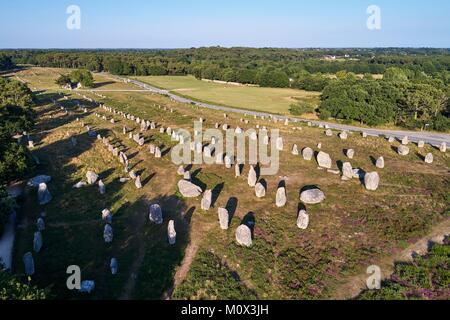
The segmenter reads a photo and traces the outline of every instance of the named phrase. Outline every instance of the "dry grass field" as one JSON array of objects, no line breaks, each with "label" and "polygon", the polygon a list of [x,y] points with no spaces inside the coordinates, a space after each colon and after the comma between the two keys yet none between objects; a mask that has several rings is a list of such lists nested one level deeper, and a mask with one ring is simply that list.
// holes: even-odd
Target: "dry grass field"
[{"label": "dry grass field", "polygon": [[[42,161],[35,174],[50,174],[54,179],[48,184],[54,200],[43,208],[37,206],[35,190],[28,190],[20,212],[20,227],[15,248],[15,272],[22,273],[22,254],[32,249],[32,237],[37,216],[45,210],[47,226],[43,234],[44,246],[41,253],[35,254],[36,274],[31,281],[42,287],[49,287],[56,298],[123,298],[156,299],[171,297],[175,299],[310,299],[346,297],[346,292],[339,291],[354,277],[365,273],[368,266],[381,262],[428,235],[433,228],[447,222],[449,216],[450,156],[430,146],[420,149],[412,144],[409,156],[401,157],[396,152],[397,142],[390,144],[384,139],[350,134],[348,140],[341,140],[335,135],[327,138],[322,129],[292,124],[288,125],[247,117],[248,125],[240,121],[241,115],[229,114],[226,120],[221,113],[173,102],[165,97],[142,92],[102,92],[103,98],[89,92],[63,92],[67,99],[55,94],[58,89],[53,82],[60,72],[55,69],[32,68],[13,75],[39,90],[37,126],[31,134],[37,143],[34,152]],[[211,128],[217,123],[248,129],[259,124],[271,129],[279,129],[285,145],[278,175],[261,177],[267,184],[267,196],[259,200],[247,183],[248,164],[244,166],[242,177],[236,178],[233,169],[228,170],[222,165],[195,165],[189,168],[193,182],[205,189],[213,189],[213,208],[206,212],[200,209],[200,199],[183,199],[177,189],[177,166],[170,161],[170,149],[174,144],[167,135],[153,129],[145,134],[147,144],[141,147],[122,133],[123,125],[139,131],[136,123],[110,113],[81,98],[80,93],[116,109],[156,122],[164,127],[193,129],[193,121],[201,117],[205,120],[204,127]],[[237,102],[266,111],[285,113],[290,97],[301,96],[301,92],[277,89],[244,88],[255,92],[248,96],[242,94],[239,87],[230,89],[203,82],[193,85],[193,80],[180,77],[179,82],[163,77],[172,90],[185,88],[184,94],[206,100],[220,96],[219,103]],[[316,160],[306,161],[290,152],[294,142],[299,148],[310,147],[317,151],[318,142],[333,160],[333,169],[338,169],[342,162],[350,161],[353,167],[380,173],[381,181],[378,191],[367,191],[359,180],[342,181],[340,176],[318,169]],[[118,160],[111,155],[100,141],[88,136],[81,122],[91,127],[128,155],[132,168],[142,176],[143,188],[137,191],[132,182],[120,183],[119,178],[126,176]],[[327,196],[322,204],[305,206],[311,219],[308,230],[299,230],[296,225],[297,214],[302,205],[299,199],[300,189],[317,185]],[[96,280],[96,290],[92,296],[84,296],[66,289],[66,267],[73,264],[81,266],[83,279]],[[251,216],[255,221],[253,245],[249,248],[238,246],[235,240],[235,229]],[[74,190],[73,185],[85,177],[87,170],[95,170],[106,185],[106,195],[100,195],[95,185]],[[108,207],[113,214],[114,239],[111,245],[104,244],[101,211]],[[160,203],[164,214],[164,225],[156,226],[147,221],[149,203]],[[228,208],[232,215],[229,231],[219,229],[217,213],[219,207]],[[104,88],[136,89],[131,84],[115,83],[101,75],[96,75],[96,82]],[[281,209],[275,206],[276,188],[283,180],[287,190],[287,205]],[[167,242],[167,224],[170,219],[176,220],[177,244],[171,247]],[[162,147],[163,157],[156,160],[148,151],[149,142]],[[119,274],[113,277],[109,271],[109,262],[112,256],[119,260]],[[373,160],[384,155],[386,169],[376,169]],[[353,160],[347,159],[343,151],[351,147],[357,151]],[[432,151],[435,162],[430,165],[425,164],[422,157]],[[116,118],[115,124],[95,117],[94,113]],[[77,101],[89,108],[86,114],[76,105]],[[71,146],[70,137],[77,137],[77,147]],[[160,109],[157,105],[173,109],[173,113]],[[65,106],[70,114],[64,114],[59,106]]]},{"label": "dry grass field", "polygon": [[265,88],[250,86],[239,86],[227,84],[222,84],[198,80],[191,76],[148,76],[146,77],[133,77],[136,79],[174,92],[181,95],[201,101],[243,109],[261,111],[276,114],[289,114],[289,109],[290,105],[299,101],[306,101],[318,104],[320,93],[292,89],[280,88]]}]

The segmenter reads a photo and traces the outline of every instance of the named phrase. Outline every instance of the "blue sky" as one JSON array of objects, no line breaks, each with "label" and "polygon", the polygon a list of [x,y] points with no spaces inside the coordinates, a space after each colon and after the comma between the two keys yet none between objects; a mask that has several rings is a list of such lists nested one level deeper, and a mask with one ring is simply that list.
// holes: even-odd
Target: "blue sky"
[{"label": "blue sky", "polygon": [[[399,0],[345,0],[341,1],[323,0],[169,0],[70,0],[35,0],[0,0],[0,48],[177,48],[207,46],[298,47],[450,47],[450,0],[411,0],[407,1]],[[68,16],[65,9],[70,5],[78,5],[81,10],[81,30],[69,30],[65,27]],[[381,30],[368,30],[366,23],[368,16],[366,8],[373,3],[381,8]]]}]

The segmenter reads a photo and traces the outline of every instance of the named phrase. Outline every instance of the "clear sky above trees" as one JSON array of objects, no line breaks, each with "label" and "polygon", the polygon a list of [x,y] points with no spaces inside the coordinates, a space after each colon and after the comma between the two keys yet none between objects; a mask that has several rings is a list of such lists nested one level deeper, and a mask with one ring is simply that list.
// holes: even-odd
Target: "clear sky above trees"
[{"label": "clear sky above trees", "polygon": [[[429,2],[423,0],[399,1],[378,0],[374,1],[360,0],[336,1],[326,0],[316,1],[294,0],[233,0],[221,1],[199,0],[191,1],[173,0],[131,1],[105,0],[91,1],[83,0],[69,1],[65,0],[57,1],[45,0],[39,1],[17,0],[3,3],[0,13],[0,48],[169,48],[219,45],[223,46],[288,47],[368,47],[381,46],[450,47],[450,37],[450,2],[446,0],[436,0]],[[67,7],[74,4],[81,8],[81,29],[69,31],[66,27]],[[366,27],[368,5],[377,4],[381,10],[381,30],[371,31]]]}]

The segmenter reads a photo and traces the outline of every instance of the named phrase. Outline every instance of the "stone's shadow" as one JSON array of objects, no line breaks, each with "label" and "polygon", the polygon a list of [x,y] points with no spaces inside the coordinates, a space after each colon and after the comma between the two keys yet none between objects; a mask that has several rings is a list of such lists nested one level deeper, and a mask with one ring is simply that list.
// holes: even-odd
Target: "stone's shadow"
[{"label": "stone's shadow", "polygon": [[143,180],[142,181],[142,186],[146,186],[156,175],[156,173],[152,173]]},{"label": "stone's shadow", "polygon": [[372,164],[375,165],[376,165],[377,159],[375,157],[371,156],[369,157]]},{"label": "stone's shadow", "polygon": [[221,184],[217,184],[212,191],[212,196],[211,207],[215,207],[215,205],[224,187],[224,183],[219,183]]},{"label": "stone's shadow", "polygon": [[256,223],[256,220],[255,213],[251,212],[248,212],[244,217],[241,222],[241,225],[246,225],[251,231],[252,239],[254,239],[254,231]]},{"label": "stone's shadow", "polygon": [[415,154],[421,161],[425,161],[426,156],[423,155],[418,152],[415,153]]},{"label": "stone's shadow", "polygon": [[229,222],[231,225],[231,221],[232,221],[237,209],[238,203],[238,199],[235,197],[231,197],[227,202],[225,209],[228,211],[229,215]]}]

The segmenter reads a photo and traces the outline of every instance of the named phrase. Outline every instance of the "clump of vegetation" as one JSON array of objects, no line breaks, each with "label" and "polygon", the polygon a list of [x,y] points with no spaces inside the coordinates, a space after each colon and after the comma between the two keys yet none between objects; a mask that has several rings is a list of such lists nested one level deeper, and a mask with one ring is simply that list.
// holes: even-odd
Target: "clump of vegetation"
[{"label": "clump of vegetation", "polygon": [[444,245],[434,245],[426,256],[420,257],[416,257],[412,263],[398,263],[395,267],[395,271],[389,280],[383,282],[381,290],[369,290],[362,293],[358,298],[365,300],[383,300],[428,299],[434,300],[437,299],[450,299],[450,243],[448,238]]},{"label": "clump of vegetation", "polygon": [[329,85],[324,88],[320,107],[321,119],[331,118],[356,121],[371,126],[391,123],[409,128],[419,128],[424,129],[427,125],[436,130],[445,131],[450,130],[450,122],[448,118],[449,98],[445,84],[442,80],[432,78],[423,74],[397,68],[391,68],[386,71],[382,80],[366,77],[360,79],[351,73],[342,73],[338,75],[338,79],[331,81]]},{"label": "clump of vegetation", "polygon": [[175,291],[173,297],[176,299],[186,299],[209,300],[219,299],[224,300],[243,300],[256,299],[255,293],[246,287],[241,281],[237,273],[232,271],[221,259],[211,252],[206,251],[202,251],[197,254],[196,258],[192,264],[188,277]]},{"label": "clump of vegetation", "polygon": [[290,114],[297,116],[300,116],[305,114],[312,113],[315,111],[316,107],[314,104],[307,102],[302,101],[295,104],[292,104],[289,109]]},{"label": "clump of vegetation", "polygon": [[0,214],[0,235],[7,217],[11,212],[13,204],[9,198],[6,189],[7,184],[23,177],[28,173],[32,165],[31,157],[26,147],[17,143],[13,136],[29,129],[33,126],[33,113],[31,107],[33,100],[32,94],[26,85],[14,80],[0,78],[0,201],[1,205]]},{"label": "clump of vegetation", "polygon": [[43,300],[48,298],[48,291],[44,290],[31,285],[22,283],[17,277],[11,274],[6,270],[2,269],[0,265],[0,300]]},{"label": "clump of vegetation", "polygon": [[72,72],[68,75],[62,75],[56,80],[56,84],[61,85],[59,86],[64,86],[68,85],[72,87],[75,83],[75,85],[79,83],[80,84],[84,87],[92,87],[94,83],[94,80],[92,75],[90,71],[81,69],[80,70],[76,70]]}]

